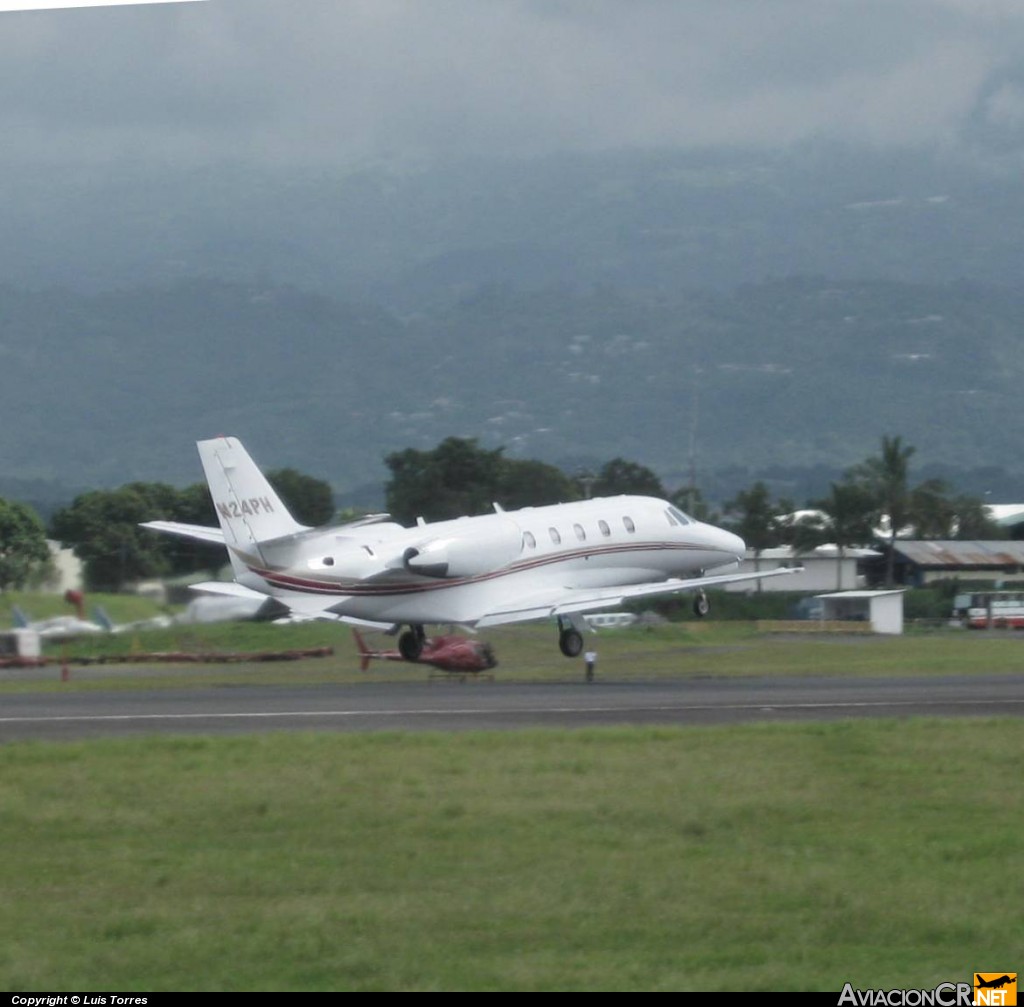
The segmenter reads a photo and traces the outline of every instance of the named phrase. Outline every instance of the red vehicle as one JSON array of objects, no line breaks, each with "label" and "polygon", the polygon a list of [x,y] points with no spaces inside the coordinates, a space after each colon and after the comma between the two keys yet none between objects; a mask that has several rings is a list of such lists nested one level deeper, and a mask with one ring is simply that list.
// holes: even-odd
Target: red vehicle
[{"label": "red vehicle", "polygon": [[369,649],[358,629],[352,629],[360,655],[360,671],[366,671],[372,659],[394,660],[428,665],[450,673],[478,673],[496,667],[497,663],[493,650],[489,643],[468,638],[457,634],[425,638],[419,655],[414,659],[405,658],[399,650],[376,651]]}]

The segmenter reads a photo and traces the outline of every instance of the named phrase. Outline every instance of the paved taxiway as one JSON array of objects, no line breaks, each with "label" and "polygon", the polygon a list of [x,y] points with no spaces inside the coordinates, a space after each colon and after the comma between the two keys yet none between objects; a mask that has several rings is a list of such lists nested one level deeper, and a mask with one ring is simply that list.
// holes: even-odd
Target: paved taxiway
[{"label": "paved taxiway", "polygon": [[635,724],[683,725],[833,719],[848,717],[970,716],[1024,716],[1024,675],[972,675],[940,678],[778,679],[691,679],[642,682],[546,683],[422,681],[303,686],[241,686],[130,691],[49,692],[10,694],[0,697],[0,740],[67,739],[134,734],[204,733],[218,734],[284,730],[428,730],[507,729],[537,726],[570,727]]}]

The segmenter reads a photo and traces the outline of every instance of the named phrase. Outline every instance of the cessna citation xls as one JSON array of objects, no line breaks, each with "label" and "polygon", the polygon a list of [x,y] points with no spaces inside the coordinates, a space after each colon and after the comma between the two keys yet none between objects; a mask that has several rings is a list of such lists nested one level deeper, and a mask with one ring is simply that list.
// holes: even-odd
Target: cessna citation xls
[{"label": "cessna citation xls", "polygon": [[196,590],[247,597],[272,596],[298,616],[326,618],[393,631],[405,624],[398,646],[405,659],[414,660],[422,653],[426,624],[457,624],[472,628],[548,618],[557,619],[561,652],[573,658],[582,651],[582,614],[645,596],[696,591],[695,613],[707,614],[704,587],[794,572],[786,568],[763,573],[721,572],[719,568],[735,568],[744,555],[744,541],[730,532],[694,520],[664,500],[626,495],[505,512],[497,503],[491,514],[404,527],[377,514],[340,526],[311,529],[296,522],[239,441],[229,437],[197,442],[198,449],[220,524],[220,529],[165,521],[148,522],[144,527],[227,546],[236,582],[196,584]]}]

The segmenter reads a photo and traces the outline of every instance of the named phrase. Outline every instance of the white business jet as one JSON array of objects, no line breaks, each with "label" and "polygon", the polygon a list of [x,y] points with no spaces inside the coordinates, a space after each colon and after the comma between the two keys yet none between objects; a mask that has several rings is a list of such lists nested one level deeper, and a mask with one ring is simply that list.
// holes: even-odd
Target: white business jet
[{"label": "white business jet", "polygon": [[405,527],[378,513],[345,525],[312,529],[296,522],[239,441],[230,437],[197,442],[198,449],[221,528],[162,521],[147,522],[144,527],[227,546],[236,582],[196,584],[196,590],[253,598],[270,595],[300,617],[332,618],[394,632],[405,624],[398,646],[404,658],[415,661],[422,651],[427,624],[457,624],[473,628],[549,618],[558,620],[560,650],[568,657],[578,656],[583,646],[583,614],[646,596],[696,591],[695,613],[707,614],[705,587],[796,572],[785,568],[762,573],[730,573],[744,556],[744,541],[728,531],[694,520],[664,500],[624,495],[506,512],[496,503],[494,513]]}]

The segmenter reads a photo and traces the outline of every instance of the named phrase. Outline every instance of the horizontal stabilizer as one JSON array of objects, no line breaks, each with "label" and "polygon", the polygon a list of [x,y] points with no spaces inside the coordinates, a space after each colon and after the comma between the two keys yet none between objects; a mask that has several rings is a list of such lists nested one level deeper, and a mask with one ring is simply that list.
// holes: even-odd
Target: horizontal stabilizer
[{"label": "horizontal stabilizer", "polygon": [[224,533],[220,528],[169,521],[156,520],[140,524],[141,527],[178,536],[211,543],[223,546],[225,544]]},{"label": "horizontal stabilizer", "polygon": [[208,581],[190,585],[191,590],[209,594],[225,595],[233,597],[257,599],[265,599],[267,595],[244,586],[236,582]]}]

